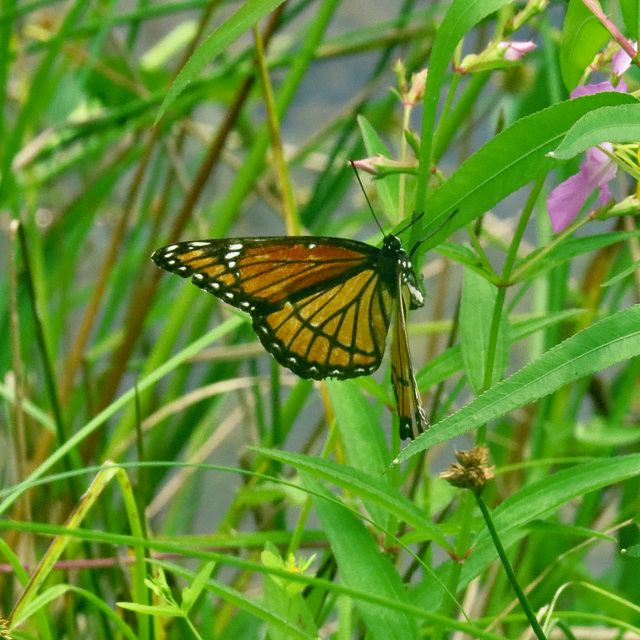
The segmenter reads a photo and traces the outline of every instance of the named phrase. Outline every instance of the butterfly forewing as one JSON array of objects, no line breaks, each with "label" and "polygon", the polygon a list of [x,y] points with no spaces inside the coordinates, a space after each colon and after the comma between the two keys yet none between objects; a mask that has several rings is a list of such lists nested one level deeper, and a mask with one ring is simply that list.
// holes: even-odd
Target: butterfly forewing
[{"label": "butterfly forewing", "polygon": [[351,272],[356,273],[375,257],[376,249],[364,243],[333,238],[299,237],[282,237],[278,238],[245,238],[184,242],[165,247],[155,252],[152,257],[158,266],[185,277],[191,277],[194,284],[237,307],[250,312],[280,307],[288,300],[303,297],[311,290],[345,277]]}]

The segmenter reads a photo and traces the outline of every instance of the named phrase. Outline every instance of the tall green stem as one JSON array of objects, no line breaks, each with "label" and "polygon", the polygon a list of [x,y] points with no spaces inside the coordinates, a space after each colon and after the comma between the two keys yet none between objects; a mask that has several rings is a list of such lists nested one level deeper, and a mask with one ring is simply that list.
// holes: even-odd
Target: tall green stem
[{"label": "tall green stem", "polygon": [[[483,392],[491,387],[498,337],[499,328],[504,306],[506,291],[513,269],[524,230],[528,222],[543,185],[545,179],[538,179],[535,184],[528,198],[517,226],[505,260],[501,276],[501,283],[496,296],[492,318],[483,385]],[[486,437],[486,424],[478,429],[476,437],[476,445],[482,444]]]},{"label": "tall green stem", "polygon": [[481,511],[495,547],[502,563],[508,578],[530,623],[533,630],[539,640],[546,640],[546,637],[537,619],[525,594],[521,588],[518,582],[512,567],[506,554],[494,525],[489,511],[480,494],[475,494],[477,503]]}]

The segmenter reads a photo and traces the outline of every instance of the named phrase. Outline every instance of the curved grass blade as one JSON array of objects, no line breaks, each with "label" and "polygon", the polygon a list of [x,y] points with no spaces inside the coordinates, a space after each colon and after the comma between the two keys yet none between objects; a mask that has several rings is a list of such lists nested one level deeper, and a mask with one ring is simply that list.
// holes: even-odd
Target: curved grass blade
[{"label": "curved grass blade", "polygon": [[196,50],[177,76],[157,114],[156,123],[160,120],[163,115],[184,89],[200,72],[209,62],[263,17],[277,8],[285,0],[246,0],[234,14],[230,17]]}]

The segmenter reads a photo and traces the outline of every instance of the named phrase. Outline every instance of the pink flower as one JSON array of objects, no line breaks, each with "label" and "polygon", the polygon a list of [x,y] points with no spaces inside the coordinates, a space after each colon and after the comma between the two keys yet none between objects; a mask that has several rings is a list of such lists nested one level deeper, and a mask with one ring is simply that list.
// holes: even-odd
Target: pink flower
[{"label": "pink flower", "polygon": [[[547,209],[554,232],[558,233],[568,227],[578,214],[593,190],[598,189],[598,200],[603,207],[611,196],[608,186],[609,182],[616,176],[617,165],[604,153],[595,146],[586,151],[586,161],[580,164],[579,172],[558,185],[550,194],[547,201]],[[624,50],[620,50],[612,57],[612,66],[614,73],[614,78],[620,78],[615,87],[610,80],[578,87],[571,92],[570,99],[608,91],[627,92],[627,85],[620,76],[630,67],[631,59]],[[605,143],[600,146],[610,152],[614,149],[611,144]]]},{"label": "pink flower", "polygon": [[504,51],[504,55],[503,59],[507,61],[519,61],[523,55],[535,49],[535,44],[531,41],[507,41],[498,43],[498,50]]},{"label": "pink flower", "polygon": [[[555,188],[548,197],[547,204],[548,213],[555,233],[562,231],[573,221],[594,189],[598,190],[598,199],[601,205],[605,205],[611,196],[608,186],[609,181],[615,177],[618,166],[610,160],[608,156],[595,146],[586,151],[586,161],[581,164],[578,173],[570,177]],[[604,142],[601,146],[609,151],[613,149],[612,145]]]}]

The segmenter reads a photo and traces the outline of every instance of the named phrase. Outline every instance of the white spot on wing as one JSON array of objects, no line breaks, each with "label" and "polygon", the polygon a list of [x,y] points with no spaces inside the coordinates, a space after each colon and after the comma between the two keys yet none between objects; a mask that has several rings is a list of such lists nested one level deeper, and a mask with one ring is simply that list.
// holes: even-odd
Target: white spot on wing
[{"label": "white spot on wing", "polygon": [[240,255],[239,251],[230,251],[229,253],[225,254],[224,259],[227,260],[231,260],[234,258],[235,258]]},{"label": "white spot on wing", "polygon": [[242,243],[235,243],[228,246],[229,250],[235,251],[243,248],[243,247]]},{"label": "white spot on wing", "polygon": [[194,247],[200,247],[209,246],[210,243],[206,241],[194,241],[190,243],[189,242],[189,246]]}]

